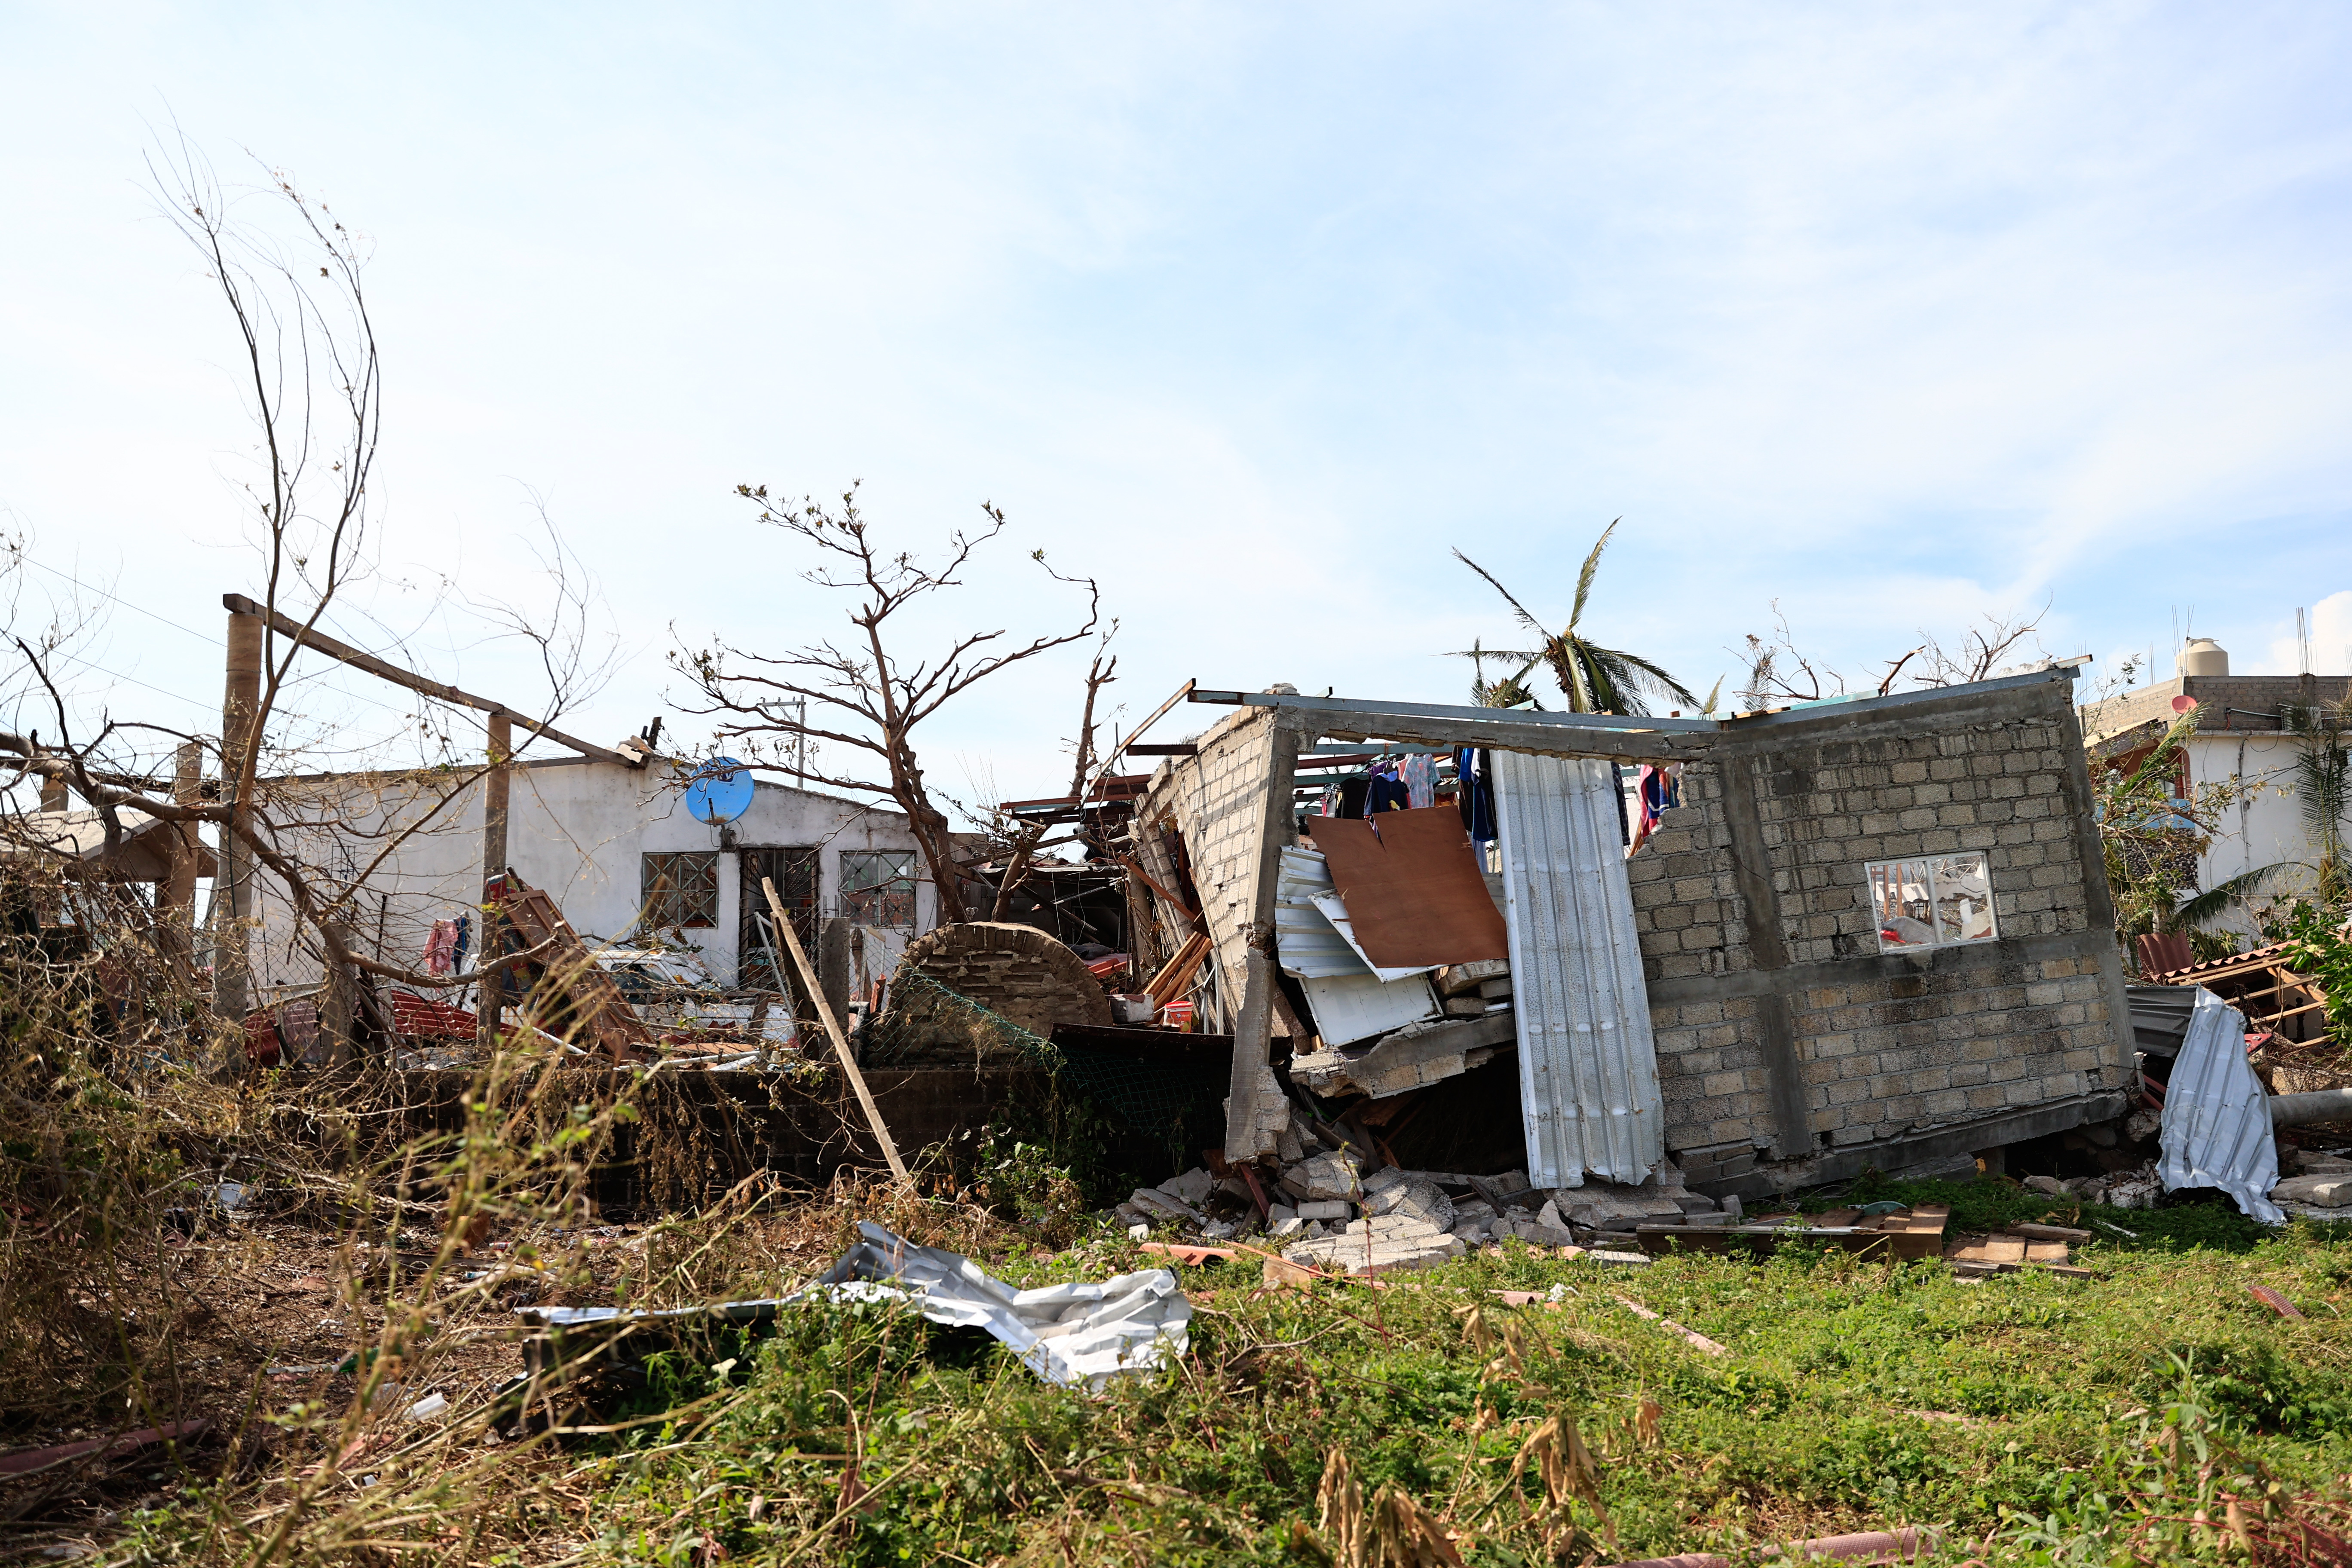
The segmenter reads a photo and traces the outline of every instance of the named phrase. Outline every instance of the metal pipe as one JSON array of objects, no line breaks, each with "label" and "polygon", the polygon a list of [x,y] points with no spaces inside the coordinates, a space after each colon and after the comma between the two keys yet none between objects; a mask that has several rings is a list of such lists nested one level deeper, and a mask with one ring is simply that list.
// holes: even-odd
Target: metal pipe
[{"label": "metal pipe", "polygon": [[2352,1122],[2352,1089],[2337,1089],[2275,1097],[2269,1101],[2273,1128],[2290,1127],[2335,1122]]}]

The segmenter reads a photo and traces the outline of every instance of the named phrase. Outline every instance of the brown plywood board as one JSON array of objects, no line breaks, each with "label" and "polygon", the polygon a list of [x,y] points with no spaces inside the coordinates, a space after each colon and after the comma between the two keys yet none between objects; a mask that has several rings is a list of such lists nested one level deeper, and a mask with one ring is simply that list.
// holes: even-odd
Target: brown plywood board
[{"label": "brown plywood board", "polygon": [[1452,805],[1382,813],[1371,819],[1309,817],[1315,847],[1324,854],[1360,947],[1376,966],[1404,968],[1508,959],[1506,922],[1486,885],[1456,810]]}]

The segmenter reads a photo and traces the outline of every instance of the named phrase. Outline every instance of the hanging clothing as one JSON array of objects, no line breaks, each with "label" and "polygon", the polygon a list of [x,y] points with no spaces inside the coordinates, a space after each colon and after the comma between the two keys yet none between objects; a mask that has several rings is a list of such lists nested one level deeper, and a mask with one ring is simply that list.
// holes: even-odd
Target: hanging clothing
[{"label": "hanging clothing", "polygon": [[1370,777],[1360,776],[1343,780],[1339,786],[1340,802],[1338,816],[1348,818],[1361,818],[1367,815],[1365,805],[1370,784]]},{"label": "hanging clothing", "polygon": [[1481,845],[1493,842],[1497,837],[1489,752],[1484,749],[1465,747],[1457,751],[1455,761],[1458,785],[1457,794],[1458,808],[1467,834],[1474,843]]},{"label": "hanging clothing", "polygon": [[457,939],[454,953],[453,969],[461,973],[464,969],[470,948],[472,931],[472,922],[470,915],[462,915],[456,918]]},{"label": "hanging clothing", "polygon": [[1405,809],[1410,804],[1409,791],[1406,785],[1395,778],[1384,775],[1375,775],[1369,783],[1365,813],[1368,816],[1389,811]]},{"label": "hanging clothing", "polygon": [[1400,776],[1408,793],[1408,807],[1415,809],[1426,808],[1434,805],[1435,759],[1427,753],[1406,756],[1400,764]]},{"label": "hanging clothing", "polygon": [[1336,784],[1327,788],[1318,804],[1318,814],[1328,817],[1338,816],[1341,798],[1339,787]]},{"label": "hanging clothing", "polygon": [[1680,805],[1678,766],[1661,766],[1643,764],[1637,770],[1635,788],[1641,814],[1631,837],[1628,855],[1636,852],[1658,826],[1663,813]]},{"label": "hanging clothing", "polygon": [[443,920],[433,922],[424,949],[424,965],[429,974],[442,975],[453,973],[457,940],[457,926],[455,921]]}]

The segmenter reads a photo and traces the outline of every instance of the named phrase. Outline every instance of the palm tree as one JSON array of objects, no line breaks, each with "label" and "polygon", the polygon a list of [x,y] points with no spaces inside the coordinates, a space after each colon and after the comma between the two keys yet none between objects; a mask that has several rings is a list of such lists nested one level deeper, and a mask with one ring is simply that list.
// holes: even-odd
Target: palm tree
[{"label": "palm tree", "polygon": [[1573,712],[1643,715],[1650,711],[1644,698],[1672,698],[1695,710],[1700,707],[1699,700],[1656,664],[1631,653],[1600,647],[1581,636],[1578,630],[1602,552],[1621,519],[1609,524],[1582,565],[1568,625],[1558,634],[1551,633],[1496,577],[1457,548],[1453,553],[1500,593],[1526,628],[1544,640],[1534,651],[1508,652],[1479,648],[1471,657],[1524,660],[1517,675],[1487,688],[1482,678],[1478,685],[1490,692],[1514,689],[1524,692],[1523,678],[1539,663],[1549,665]]}]

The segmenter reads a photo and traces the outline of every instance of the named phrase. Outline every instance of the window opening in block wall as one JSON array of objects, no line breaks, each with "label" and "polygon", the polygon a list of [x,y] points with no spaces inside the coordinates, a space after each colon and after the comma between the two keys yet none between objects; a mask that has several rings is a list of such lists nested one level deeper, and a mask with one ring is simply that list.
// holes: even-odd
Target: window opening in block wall
[{"label": "window opening in block wall", "polygon": [[641,899],[648,916],[647,926],[656,929],[674,927],[709,928],[717,926],[719,911],[719,856],[715,851],[652,852],[641,856]]},{"label": "window opening in block wall", "polygon": [[915,922],[915,855],[913,851],[845,851],[840,858],[841,901],[844,914],[861,924],[895,929],[911,929]]},{"label": "window opening in block wall", "polygon": [[1865,867],[1881,952],[1996,940],[1998,933],[1986,857],[1980,852],[1869,862]]}]

